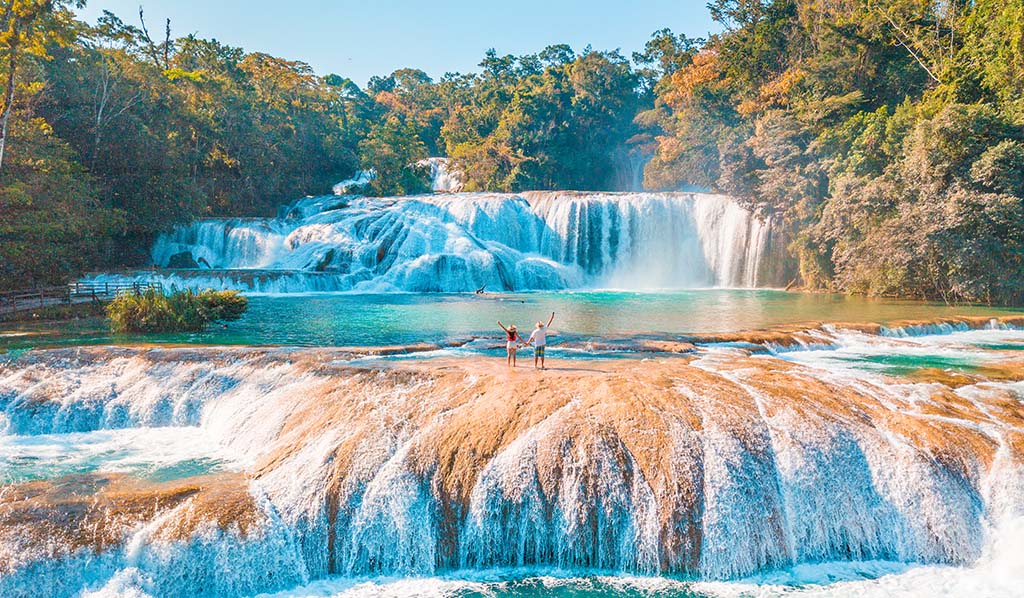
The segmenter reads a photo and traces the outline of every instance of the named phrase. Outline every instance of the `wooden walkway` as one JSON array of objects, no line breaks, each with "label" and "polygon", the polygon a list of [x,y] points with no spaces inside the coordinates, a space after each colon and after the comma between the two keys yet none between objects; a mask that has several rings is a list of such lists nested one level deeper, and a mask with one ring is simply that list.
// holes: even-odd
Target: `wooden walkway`
[{"label": "wooden walkway", "polygon": [[0,292],[0,315],[58,305],[67,305],[92,301],[110,300],[124,292],[139,294],[149,289],[162,290],[162,285],[155,283],[128,282],[124,283],[94,282],[85,283],[76,281],[64,286],[44,287]]}]

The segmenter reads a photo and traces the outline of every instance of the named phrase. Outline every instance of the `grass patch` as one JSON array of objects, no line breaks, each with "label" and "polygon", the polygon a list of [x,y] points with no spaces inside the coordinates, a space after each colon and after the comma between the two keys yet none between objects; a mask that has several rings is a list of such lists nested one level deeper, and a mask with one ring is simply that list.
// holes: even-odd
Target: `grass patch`
[{"label": "grass patch", "polygon": [[211,323],[238,320],[248,308],[248,300],[236,291],[221,291],[207,290],[197,293],[190,290],[180,291],[167,295],[154,289],[149,289],[140,294],[125,293],[118,296],[106,307],[112,333],[201,332]]}]

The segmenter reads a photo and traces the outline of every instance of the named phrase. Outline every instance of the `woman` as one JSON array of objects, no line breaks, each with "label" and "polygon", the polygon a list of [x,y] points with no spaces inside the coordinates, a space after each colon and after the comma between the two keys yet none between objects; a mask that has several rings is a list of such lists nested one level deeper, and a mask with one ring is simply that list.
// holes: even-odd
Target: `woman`
[{"label": "woman", "polygon": [[507,328],[498,320],[498,324],[506,334],[507,338],[507,342],[506,346],[507,350],[507,365],[510,367],[516,367],[516,356],[518,345],[523,340],[519,337],[516,326],[514,324]]}]

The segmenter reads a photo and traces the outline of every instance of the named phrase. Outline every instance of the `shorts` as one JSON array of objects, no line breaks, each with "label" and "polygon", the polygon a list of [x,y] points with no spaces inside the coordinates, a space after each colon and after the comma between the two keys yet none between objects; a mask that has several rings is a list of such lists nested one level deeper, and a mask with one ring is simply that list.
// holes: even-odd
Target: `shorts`
[{"label": "shorts", "polygon": [[515,341],[508,341],[507,344],[507,350],[512,350],[517,348],[517,345]]},{"label": "shorts", "polygon": [[534,350],[535,355],[539,357],[543,357],[545,354],[545,346],[537,346]]}]

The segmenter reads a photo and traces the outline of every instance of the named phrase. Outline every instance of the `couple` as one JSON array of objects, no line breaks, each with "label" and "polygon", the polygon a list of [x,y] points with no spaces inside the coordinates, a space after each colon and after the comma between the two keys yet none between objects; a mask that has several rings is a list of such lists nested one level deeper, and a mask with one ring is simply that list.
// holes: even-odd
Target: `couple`
[{"label": "couple", "polygon": [[[536,369],[539,364],[540,369],[545,369],[545,358],[546,338],[547,330],[553,321],[555,316],[553,311],[546,326],[541,322],[537,322],[536,327],[526,344],[534,344],[534,365]],[[512,325],[507,328],[498,320],[498,324],[507,335],[507,362],[510,367],[516,367],[516,355],[518,347],[524,343],[518,334],[516,326]]]}]

